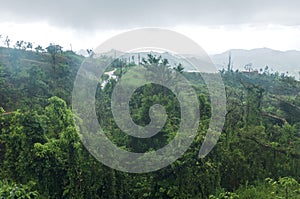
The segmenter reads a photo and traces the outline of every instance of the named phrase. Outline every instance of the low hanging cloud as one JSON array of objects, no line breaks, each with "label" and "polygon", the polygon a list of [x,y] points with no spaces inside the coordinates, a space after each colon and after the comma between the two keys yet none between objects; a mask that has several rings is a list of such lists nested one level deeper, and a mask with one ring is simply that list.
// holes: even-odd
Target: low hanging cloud
[{"label": "low hanging cloud", "polygon": [[283,1],[269,0],[265,1],[261,0],[244,1],[234,0],[214,0],[210,1],[204,0],[179,1],[163,0],[144,1],[144,0],[111,1],[95,0],[44,0],[10,0],[0,4],[0,22],[9,22],[20,23],[45,21],[51,25],[62,27],[68,27],[76,29],[84,29],[88,30],[99,29],[111,29],[130,28],[148,26],[165,26],[188,25],[225,25],[229,24],[233,25],[238,24],[270,24],[293,25],[300,25],[300,14],[299,9],[300,5],[300,1],[296,0]]}]

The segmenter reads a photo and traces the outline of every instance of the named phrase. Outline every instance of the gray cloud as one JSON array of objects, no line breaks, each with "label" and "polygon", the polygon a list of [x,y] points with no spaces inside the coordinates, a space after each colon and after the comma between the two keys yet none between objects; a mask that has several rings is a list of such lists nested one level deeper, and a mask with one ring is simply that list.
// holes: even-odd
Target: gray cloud
[{"label": "gray cloud", "polygon": [[19,23],[41,21],[46,21],[51,24],[56,26],[90,30],[97,29],[110,29],[129,28],[145,26],[170,26],[186,24],[189,25],[221,25],[232,24],[255,23],[267,23],[287,25],[300,25],[300,1],[296,0],[284,1],[269,0],[265,1],[261,0],[244,1],[236,0],[192,0],[188,1],[164,0],[155,0],[151,1],[137,0],[118,1],[88,0],[10,0],[1,3],[0,10],[0,22],[14,22]]}]

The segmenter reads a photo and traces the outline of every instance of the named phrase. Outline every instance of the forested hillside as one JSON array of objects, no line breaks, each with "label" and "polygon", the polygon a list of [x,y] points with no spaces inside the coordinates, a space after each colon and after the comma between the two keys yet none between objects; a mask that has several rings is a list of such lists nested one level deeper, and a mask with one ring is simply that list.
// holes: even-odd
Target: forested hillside
[{"label": "forested hillside", "polygon": [[[258,198],[300,198],[300,82],[285,74],[271,73],[268,68],[260,72],[219,71],[226,87],[227,103],[227,111],[225,123],[221,136],[213,150],[205,158],[199,158],[198,153],[205,136],[211,116],[211,104],[207,89],[200,74],[184,72],[184,66],[169,67],[168,71],[176,70],[184,75],[193,85],[198,97],[201,117],[196,138],[187,152],[172,164],[158,171],[141,174],[126,173],[109,168],[93,158],[82,143],[73,119],[71,104],[73,85],[78,70],[85,58],[70,51],[64,51],[51,44],[46,51],[4,48],[0,46],[0,198],[133,198],[195,198],[202,199],[243,198],[247,199]],[[152,138],[140,139],[124,134],[115,123],[110,109],[111,95],[116,82],[130,69],[146,66],[155,59],[166,61],[159,57],[148,56],[143,60],[141,65],[129,60],[119,59],[114,61],[109,57],[103,56],[97,59],[113,61],[108,71],[114,71],[115,79],[105,74],[99,81],[96,97],[97,116],[107,135],[115,144],[129,151],[142,152],[158,149],[170,142],[179,128],[180,116],[180,104],[171,91],[161,86],[153,84],[146,85],[135,91],[131,98],[130,107],[132,120],[141,126],[150,123],[149,108],[154,104],[161,104],[169,114],[164,128]],[[92,52],[89,59],[93,59]]]}]

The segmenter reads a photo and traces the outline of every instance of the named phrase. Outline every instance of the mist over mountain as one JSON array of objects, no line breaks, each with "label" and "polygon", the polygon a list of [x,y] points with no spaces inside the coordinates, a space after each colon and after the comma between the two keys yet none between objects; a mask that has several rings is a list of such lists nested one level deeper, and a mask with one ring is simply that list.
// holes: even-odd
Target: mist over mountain
[{"label": "mist over mountain", "polygon": [[[238,49],[232,49],[227,51],[220,54],[211,55],[210,57],[212,61],[219,70],[223,69],[227,70],[229,59],[229,55],[231,55],[232,70],[237,70],[242,71],[246,70],[256,71],[265,70],[266,66],[268,66],[268,71],[272,73],[278,72],[279,74],[283,73],[294,76],[298,79],[300,70],[300,51],[293,50],[285,51],[281,51],[275,50],[268,48],[257,48],[252,50]],[[193,58],[195,55],[185,55],[175,56],[168,52],[149,52],[152,54],[157,56],[161,56],[166,59],[168,59],[171,66],[181,63],[184,67],[186,71],[193,71],[196,69],[184,58]],[[133,62],[137,63],[147,56],[148,52],[125,53],[117,50],[113,49],[109,51],[101,54],[106,56],[113,57],[121,57]]]},{"label": "mist over mountain", "polygon": [[293,50],[285,51],[280,51],[267,48],[258,48],[250,50],[238,49],[232,49],[220,54],[216,54],[211,56],[212,60],[218,68],[223,69],[221,68],[227,69],[228,62],[229,58],[229,54],[231,54],[232,66],[232,70],[245,70],[245,65],[251,66],[252,70],[257,70],[264,69],[267,65],[271,72],[287,73],[294,76],[299,77],[300,67],[300,51]]},{"label": "mist over mountain", "polygon": [[104,52],[100,54],[97,55],[101,56],[105,56],[110,57],[123,59],[127,61],[128,62],[133,62],[136,64],[141,63],[143,59],[147,59],[149,53],[157,57],[161,56],[163,59],[167,59],[170,66],[173,67],[179,64],[183,65],[185,69],[185,71],[195,71],[195,67],[184,58],[194,58],[194,56],[192,55],[180,55],[176,54],[176,55],[169,52],[146,51],[138,52],[131,52],[129,53],[120,51],[115,49],[111,49],[110,51]]}]

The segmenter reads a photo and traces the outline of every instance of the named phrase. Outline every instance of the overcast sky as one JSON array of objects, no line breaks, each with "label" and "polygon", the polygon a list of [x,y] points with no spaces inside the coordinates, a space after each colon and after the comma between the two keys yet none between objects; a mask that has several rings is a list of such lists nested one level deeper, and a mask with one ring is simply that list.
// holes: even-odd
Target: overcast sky
[{"label": "overcast sky", "polygon": [[122,1],[80,0],[1,0],[0,9],[0,33],[4,38],[7,34],[14,44],[16,40],[25,40],[44,45],[54,42],[63,45],[65,49],[69,49],[71,43],[74,50],[97,47],[103,41],[116,34],[133,28],[148,27],[159,27],[174,30],[184,34],[194,40],[209,53],[217,53],[234,48],[243,48],[247,49],[265,47],[273,48],[279,50],[290,50],[295,49],[300,50],[300,1],[296,0],[276,1],[251,0],[246,1],[238,0],[193,0],[187,1],[165,0],[155,1],[133,0]]}]

